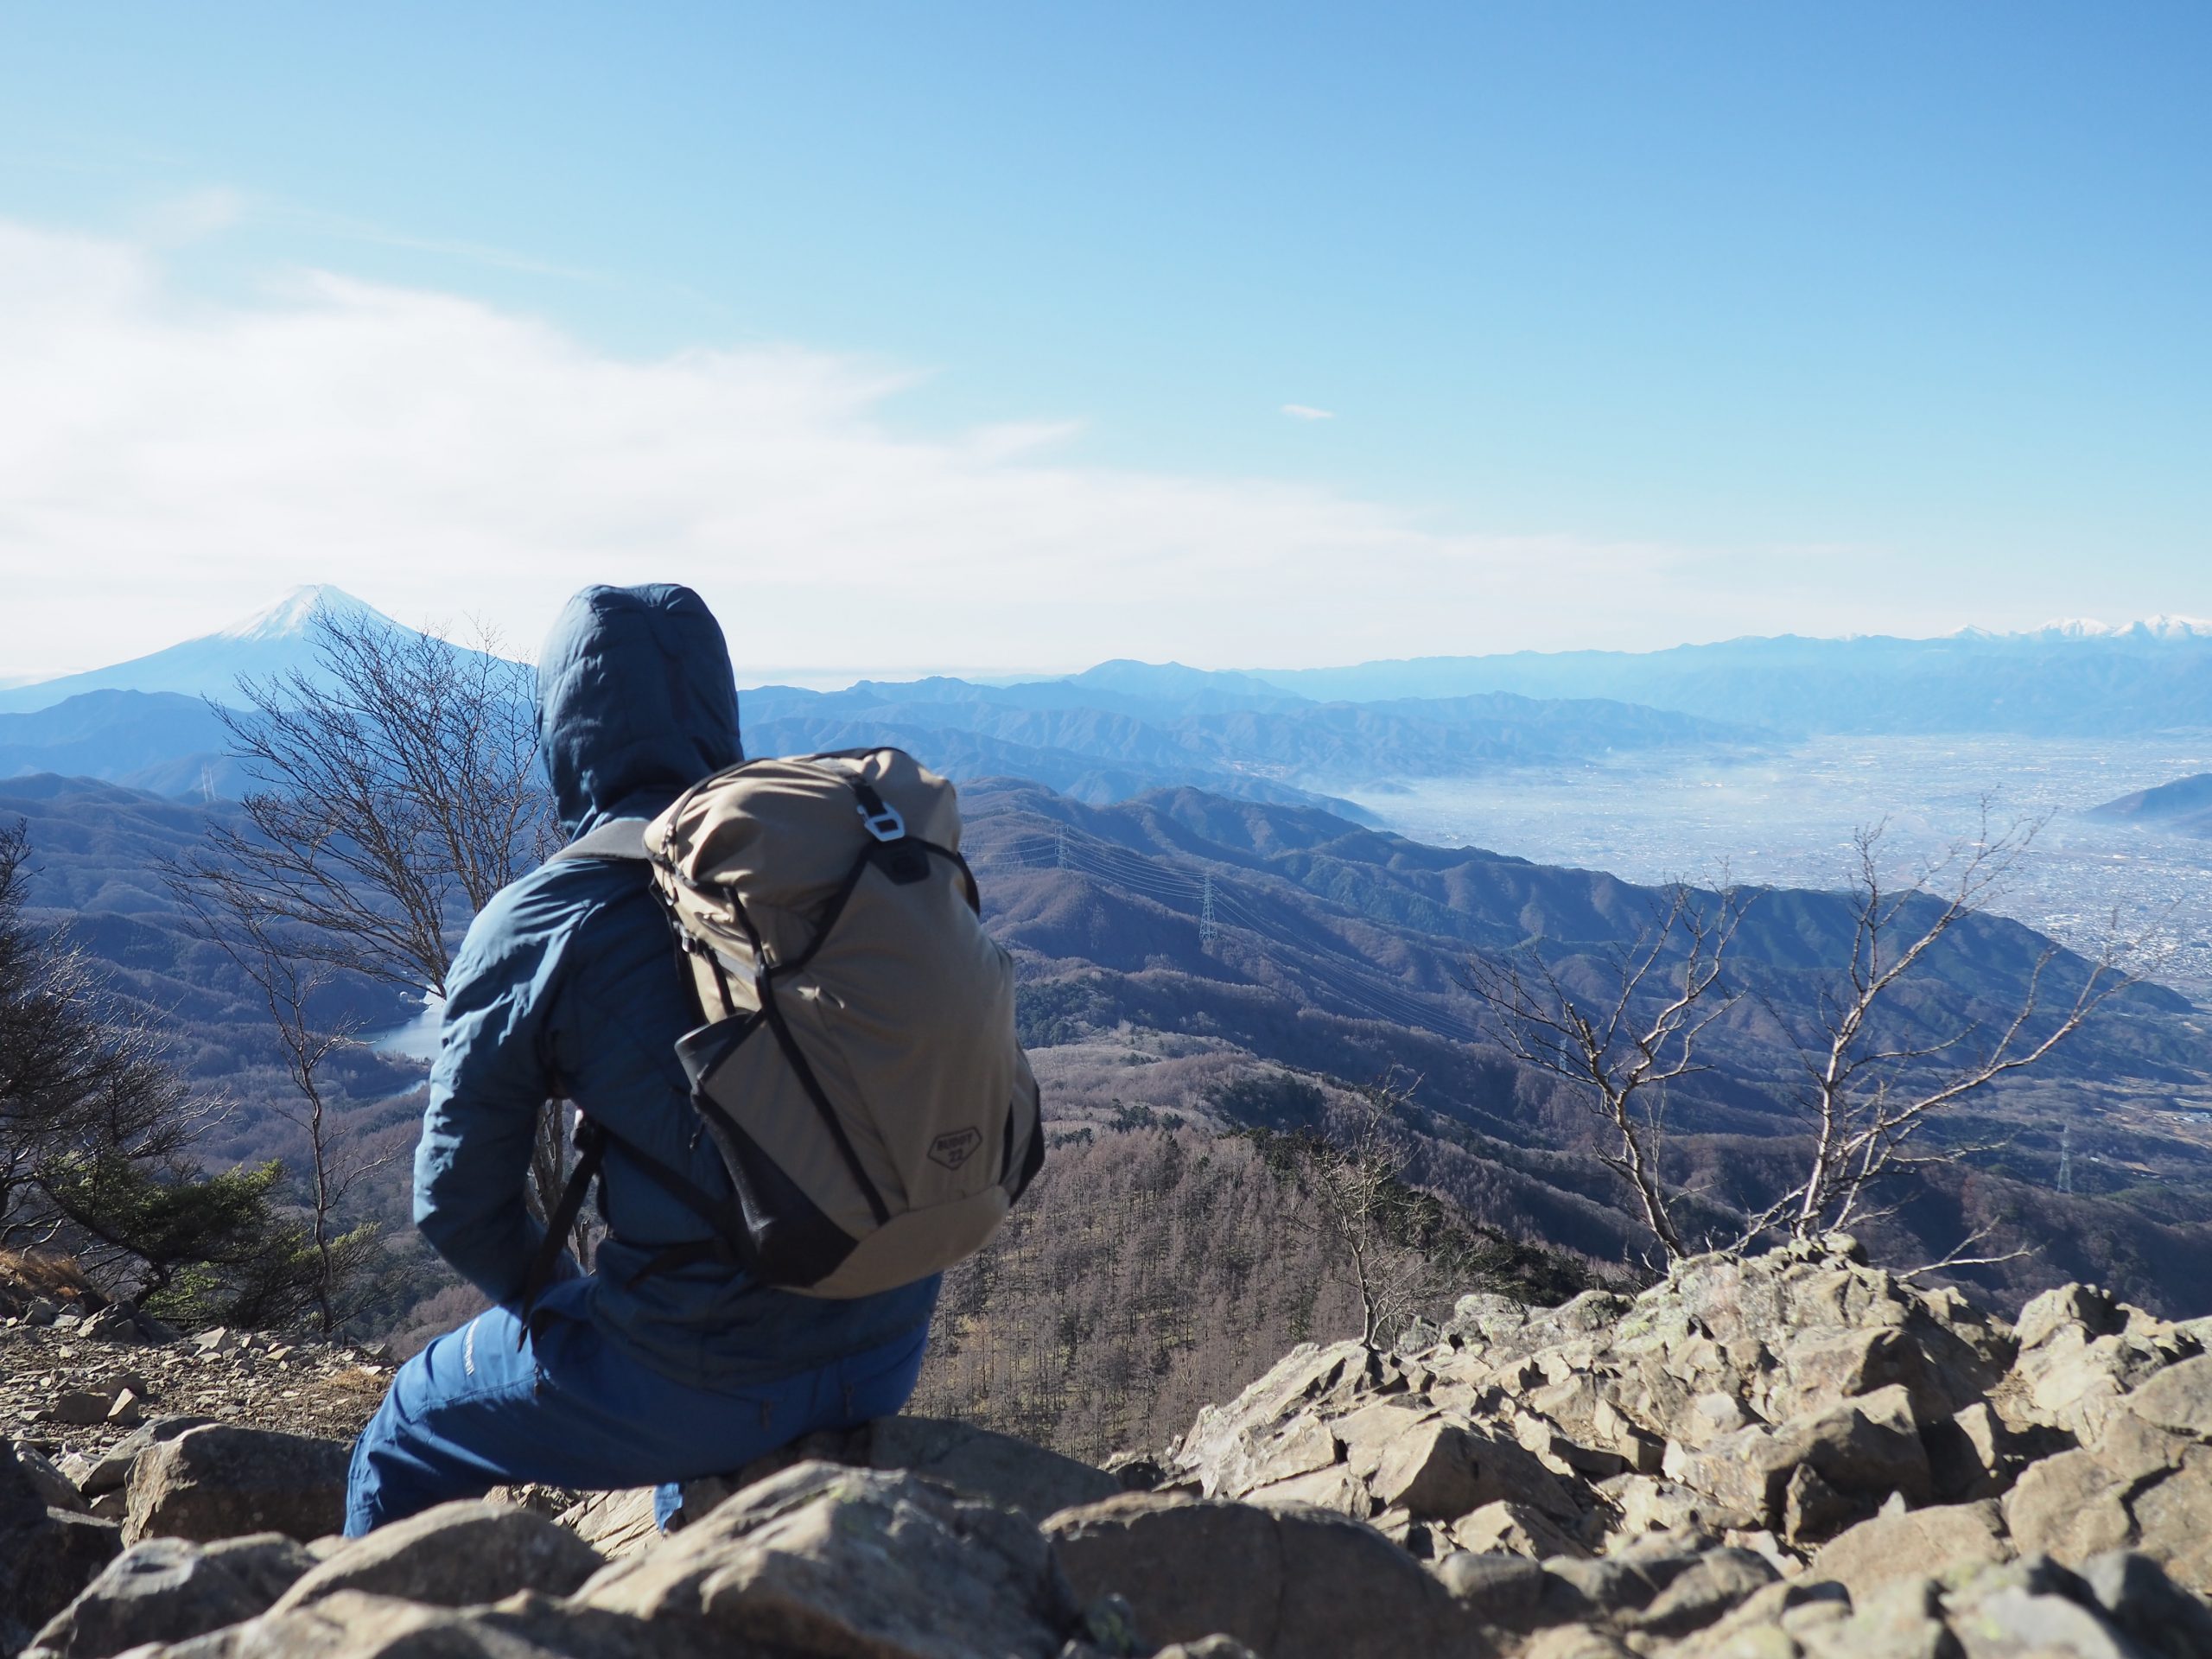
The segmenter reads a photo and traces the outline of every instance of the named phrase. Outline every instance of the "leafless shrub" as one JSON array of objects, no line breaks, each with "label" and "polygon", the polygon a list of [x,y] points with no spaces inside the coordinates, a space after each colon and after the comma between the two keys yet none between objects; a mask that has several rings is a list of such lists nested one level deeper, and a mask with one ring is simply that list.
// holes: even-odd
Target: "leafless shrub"
[{"label": "leafless shrub", "polygon": [[1476,960],[1462,982],[1484,1004],[1490,1027],[1517,1059],[1577,1085],[1605,1129],[1598,1156],[1630,1186],[1649,1227],[1670,1260],[1691,1250],[1675,1221],[1662,1172],[1667,1087],[1707,1069],[1699,1041],[1736,999],[1722,982],[1723,962],[1744,914],[1746,896],[1729,887],[1709,897],[1678,882],[1667,889],[1664,904],[1631,942],[1608,953],[1600,999],[1587,1005],[1566,983],[1557,968],[1534,948],[1496,962]]},{"label": "leafless shrub", "polygon": [[[2041,1063],[2133,979],[2123,964],[2140,944],[2111,935],[2070,989],[2051,994],[2068,953],[2049,943],[2038,952],[2017,1003],[1993,1021],[1963,1013],[1935,1034],[1907,1039],[1890,1034],[1904,987],[1930,978],[1931,956],[1986,910],[2031,846],[2038,823],[2028,820],[1995,830],[1985,802],[1977,833],[1896,887],[1883,873],[1880,825],[1856,831],[1849,881],[1846,961],[1811,1006],[1788,1006],[1764,991],[1757,999],[1796,1052],[1807,1148],[1802,1174],[1763,1208],[1742,1217],[1732,1246],[1740,1249],[1773,1234],[1807,1239],[1882,1217],[1868,1198],[1885,1180],[1927,1160],[1962,1157],[1965,1147],[1924,1153],[1929,1130],[1992,1084]],[[1746,904],[1733,888],[1707,898],[1677,884],[1664,907],[1631,944],[1613,953],[1592,996],[1579,990],[1535,948],[1471,966],[1465,983],[1484,1004],[1491,1027],[1518,1059],[1577,1085],[1605,1132],[1599,1156],[1630,1187],[1650,1230],[1670,1261],[1711,1242],[1687,1237],[1662,1168],[1666,1086],[1708,1069],[1699,1046],[1708,1027],[1750,992],[1724,972]],[[1920,1273],[2014,1259],[1970,1255],[1972,1237]]]},{"label": "leafless shrub", "polygon": [[[442,998],[456,948],[469,919],[497,893],[557,849],[560,831],[537,770],[533,690],[529,669],[500,658],[498,638],[481,629],[467,644],[394,626],[373,613],[322,608],[311,619],[317,667],[241,683],[242,709],[212,705],[252,787],[244,798],[245,826],[213,825],[207,847],[170,868],[173,886],[198,893],[201,914],[226,919],[248,957],[279,946],[296,986],[321,971],[343,971]],[[542,1115],[529,1184],[532,1208],[542,1218],[558,1193],[566,1165],[563,1112],[550,1109]],[[284,1039],[296,1077],[300,1046]]]}]

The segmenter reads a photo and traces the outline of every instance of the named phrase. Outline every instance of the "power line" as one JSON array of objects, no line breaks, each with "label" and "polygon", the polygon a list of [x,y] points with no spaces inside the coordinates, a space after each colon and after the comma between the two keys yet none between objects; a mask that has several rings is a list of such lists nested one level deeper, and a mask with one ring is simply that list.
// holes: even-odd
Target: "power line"
[{"label": "power line", "polygon": [[1049,842],[1041,835],[1009,845],[1001,855],[1023,865],[1044,862],[1113,884],[1137,895],[1198,912],[1201,948],[1211,950],[1224,926],[1236,926],[1286,953],[1292,973],[1317,980],[1319,989],[1368,1017],[1470,1041],[1479,1038],[1474,1022],[1454,1018],[1414,999],[1399,983],[1342,944],[1296,937],[1251,907],[1231,887],[1205,870],[1194,879],[1135,850],[1072,836],[1061,825]]}]

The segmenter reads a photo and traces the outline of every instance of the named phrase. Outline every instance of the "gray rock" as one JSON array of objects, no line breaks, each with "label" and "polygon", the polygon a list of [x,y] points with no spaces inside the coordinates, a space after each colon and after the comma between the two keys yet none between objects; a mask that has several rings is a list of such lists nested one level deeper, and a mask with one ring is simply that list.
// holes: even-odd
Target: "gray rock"
[{"label": "gray rock", "polygon": [[2137,1552],[2113,1551],[2086,1562],[2081,1575],[2113,1625],[2162,1659],[2212,1659],[2212,1606],[2177,1586],[2154,1560]]},{"label": "gray rock", "polygon": [[16,1459],[47,1507],[79,1513],[87,1512],[88,1505],[79,1490],[63,1470],[35,1448],[19,1441],[13,1446]]},{"label": "gray rock", "polygon": [[1013,1437],[957,1421],[902,1415],[874,1421],[855,1430],[820,1433],[804,1437],[730,1475],[685,1484],[683,1507],[670,1529],[678,1531],[742,1488],[804,1461],[820,1459],[887,1471],[909,1471],[1039,1521],[1058,1510],[1096,1502],[1125,1489],[1116,1476]]},{"label": "gray rock", "polygon": [[802,1654],[869,1656],[871,1659],[952,1659],[984,1652],[1007,1659],[1054,1659],[1078,1629],[1080,1611],[1042,1534],[1018,1514],[963,1500],[914,1475],[860,1470],[818,1461],[803,1464],[749,1487],[654,1548],[607,1566],[575,1593],[576,1605],[660,1624],[702,1629],[722,1641]]},{"label": "gray rock", "polygon": [[2143,1659],[2142,1650],[2092,1609],[2056,1595],[2031,1593],[2016,1587],[1977,1596],[1954,1612],[1953,1627],[1959,1635],[1967,1659],[2009,1659],[2014,1655],[2065,1656],[2067,1659]]},{"label": "gray rock", "polygon": [[[656,1624],[524,1594],[496,1607],[455,1610],[347,1590],[309,1607],[266,1615],[213,1634],[159,1649],[159,1659],[734,1659],[758,1649],[734,1649],[702,1627]],[[790,1659],[823,1651],[800,1649]]]},{"label": "gray rock", "polygon": [[1878,1516],[1857,1524],[1821,1548],[1812,1569],[1819,1577],[1845,1585],[1855,1599],[1894,1580],[1924,1576],[1934,1570],[2005,1561],[2012,1554],[1996,1503],[1986,1500],[1964,1505],[1932,1507],[1897,1516]]},{"label": "gray rock", "polygon": [[1484,1504],[1452,1523],[1448,1536],[1459,1549],[1482,1554],[1503,1552],[1540,1561],[1556,1556],[1584,1557],[1590,1552],[1549,1517],[1524,1505],[1502,1501]]},{"label": "gray rock", "polygon": [[2145,1490],[2163,1482],[2177,1465],[2184,1445],[2129,1412],[2111,1418],[2107,1432],[2097,1445],[2063,1452],[2030,1465],[2001,1503],[2007,1529],[2023,1554],[2048,1554],[2073,1562],[2136,1543],[2140,1536],[2135,1509]]},{"label": "gray rock", "polygon": [[77,1484],[86,1498],[97,1498],[124,1489],[135,1460],[148,1446],[174,1439],[193,1428],[213,1424],[217,1420],[202,1416],[177,1414],[156,1418],[142,1426],[106,1451],[87,1460],[86,1471]]},{"label": "gray rock", "polygon": [[48,1421],[68,1426],[87,1427],[105,1422],[114,1402],[111,1395],[88,1390],[79,1389],[64,1392],[56,1396],[42,1415]]},{"label": "gray rock", "polygon": [[1777,1580],[1779,1573],[1764,1557],[1746,1549],[1726,1548],[1707,1552],[1677,1576],[1630,1623],[1639,1631],[1663,1637],[1683,1636],[1714,1624],[1751,1596]]},{"label": "gray rock", "polygon": [[[663,1535],[656,1517],[655,1489],[642,1487],[591,1494],[562,1512],[556,1520],[607,1559],[614,1560],[635,1554],[658,1542]],[[684,1505],[672,1519],[677,1529],[710,1512],[730,1494],[722,1484],[693,1483],[686,1488]]]},{"label": "gray rock", "polygon": [[1462,1550],[1445,1556],[1433,1569],[1440,1583],[1482,1624],[1523,1629],[1533,1624],[1544,1588],[1545,1573],[1538,1561],[1519,1554],[1473,1553]]},{"label": "gray rock", "polygon": [[1113,1475],[1014,1438],[962,1423],[902,1415],[877,1421],[867,1426],[866,1466],[885,1471],[906,1471],[939,1481],[959,1491],[1020,1511],[1038,1522],[1060,1510],[1097,1502],[1122,1490],[1122,1483]]},{"label": "gray rock", "polygon": [[257,1616],[270,1605],[270,1598],[257,1595],[226,1566],[184,1539],[156,1538],[137,1544],[110,1562],[83,1592],[37,1633],[31,1646],[37,1659],[105,1659],[142,1643],[181,1642]]},{"label": "gray rock", "polygon": [[1783,1535],[1800,1548],[1827,1540],[1866,1516],[1871,1506],[1865,1498],[1840,1493],[1808,1463],[1792,1471],[1785,1493],[1783,1514]]},{"label": "gray rock", "polygon": [[1809,1419],[1793,1420],[1784,1429],[1785,1436],[1802,1447],[1802,1459],[1837,1491],[1880,1500],[1899,1491],[1913,1504],[1928,1503],[1934,1496],[1932,1475],[1908,1390],[1902,1385],[1891,1385]]},{"label": "gray rock", "polygon": [[1432,1418],[1410,1428],[1384,1446],[1376,1470],[1368,1483],[1374,1499],[1386,1508],[1401,1509],[1417,1520],[1451,1520],[1503,1493],[1485,1491],[1477,1440],[1465,1427],[1441,1418]]},{"label": "gray rock", "polygon": [[126,1535],[130,1542],[160,1535],[205,1541],[271,1530],[306,1541],[341,1529],[351,1448],[348,1444],[245,1427],[216,1425],[197,1427],[149,1446],[136,1459],[129,1478]]},{"label": "gray rock", "polygon": [[[1542,1563],[1546,1579],[1538,1616],[1544,1624],[1560,1624],[1640,1611],[1658,1596],[1670,1578],[1657,1581],[1637,1564],[1620,1558],[1596,1559],[1555,1557]],[[1687,1557],[1678,1564],[1685,1571],[1693,1562]]]},{"label": "gray rock", "polygon": [[2010,1433],[1986,1402],[1975,1402],[1949,1416],[1923,1427],[1921,1434],[1929,1459],[1931,1478],[1936,1496],[1946,1503],[1960,1503],[2000,1496],[2015,1477],[2021,1456]]},{"label": "gray rock", "polygon": [[1158,1642],[1190,1642],[1213,1633],[1228,1635],[1269,1659],[1373,1659],[1431,1651],[1484,1652],[1476,1615],[1425,1569],[1373,1529],[1335,1512],[1301,1505],[1274,1506],[1133,1492],[1054,1516],[1046,1525],[1069,1579],[1080,1596],[1117,1592],[1129,1599],[1145,1636]]},{"label": "gray rock", "polygon": [[480,1501],[451,1502],[379,1529],[305,1572],[279,1599],[276,1610],[286,1612],[350,1589],[448,1607],[491,1603],[525,1589],[560,1597],[572,1592],[606,1564],[602,1556],[573,1533],[529,1510]]},{"label": "gray rock", "polygon": [[2212,1441],[2212,1354],[2183,1361],[2157,1372],[2126,1397],[2126,1405],[2138,1415],[2160,1428],[2201,1441]]},{"label": "gray rock", "polygon": [[111,1522],[48,1506],[38,1486],[19,1460],[11,1442],[0,1442],[0,1652],[13,1652],[27,1643],[34,1631],[68,1605],[121,1549],[119,1529]]},{"label": "gray rock", "polygon": [[203,1553],[236,1577],[264,1605],[271,1605],[315,1565],[317,1558],[308,1547],[282,1534],[270,1532],[215,1541],[204,1546]]}]

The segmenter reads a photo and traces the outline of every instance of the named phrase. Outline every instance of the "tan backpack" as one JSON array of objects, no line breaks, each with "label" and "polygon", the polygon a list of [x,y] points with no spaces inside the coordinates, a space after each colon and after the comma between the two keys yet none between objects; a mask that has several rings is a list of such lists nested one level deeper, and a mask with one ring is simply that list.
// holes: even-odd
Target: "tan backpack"
[{"label": "tan backpack", "polygon": [[[720,1258],[772,1285],[823,1297],[858,1297],[912,1282],[966,1258],[988,1239],[1043,1162],[1039,1088],[1014,1033],[1013,962],[981,927],[975,878],[959,851],[960,822],[954,787],[898,749],[883,748],[742,762],[696,785],[652,822],[620,821],[580,839],[558,856],[644,859],[694,981],[706,1020],[677,1044],[697,1110],[728,1170],[735,1198],[723,1201],[626,1142],[641,1168],[715,1227],[716,1242],[666,1251],[647,1269]],[[549,1227],[550,1244],[564,1239],[607,1137],[595,1125],[579,1134],[583,1159]]]}]

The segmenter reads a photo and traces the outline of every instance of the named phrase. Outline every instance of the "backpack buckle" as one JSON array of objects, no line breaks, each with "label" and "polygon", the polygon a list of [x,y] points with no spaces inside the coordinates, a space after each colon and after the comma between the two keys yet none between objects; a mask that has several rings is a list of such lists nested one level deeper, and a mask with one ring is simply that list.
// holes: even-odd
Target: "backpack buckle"
[{"label": "backpack buckle", "polygon": [[879,842],[887,843],[904,839],[907,829],[901,814],[866,785],[857,785],[854,791],[859,798],[858,812],[869,833]]}]

